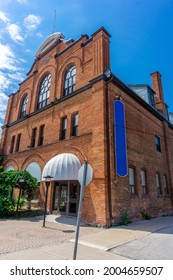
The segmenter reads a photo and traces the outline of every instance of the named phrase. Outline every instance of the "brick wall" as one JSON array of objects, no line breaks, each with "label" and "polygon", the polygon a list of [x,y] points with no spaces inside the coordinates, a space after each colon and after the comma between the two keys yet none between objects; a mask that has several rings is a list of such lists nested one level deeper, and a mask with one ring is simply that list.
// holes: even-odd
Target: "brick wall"
[{"label": "brick wall", "polygon": [[[111,207],[112,217],[110,217],[108,170],[107,159],[106,131],[107,127],[106,118],[105,82],[103,78],[104,70],[110,67],[109,46],[109,35],[102,27],[89,38],[85,35],[73,43],[67,44],[60,42],[54,48],[38,57],[29,71],[27,79],[22,82],[17,93],[10,96],[3,130],[2,141],[3,151],[5,155],[4,168],[11,165],[16,169],[24,169],[32,162],[38,162],[42,171],[47,162],[56,155],[69,152],[77,156],[82,164],[86,158],[93,168],[93,180],[85,189],[83,205],[82,219],[90,223],[104,225],[118,222],[122,217],[122,210],[127,211],[131,219],[141,219],[141,212],[145,212],[153,216],[172,213],[173,155],[173,129],[164,119],[151,109],[138,98],[120,81],[115,76],[109,84],[109,110],[110,158],[111,178],[110,182],[111,190]],[[128,165],[135,168],[136,190],[136,195],[130,195],[128,177],[122,178],[116,175],[115,166],[115,159],[113,121],[113,101],[120,95],[125,104]],[[51,73],[50,101],[48,106],[38,111],[36,109],[40,82],[46,73]],[[63,97],[64,74],[70,65],[76,65],[76,91],[67,97]],[[169,188],[169,196],[162,195],[158,197],[156,187],[155,172],[160,172],[162,188],[163,186],[163,175],[167,175]],[[20,148],[18,152],[9,153],[12,136],[16,136],[21,133],[21,139]],[[72,124],[72,115],[77,112],[79,116],[79,135],[71,138]],[[29,97],[27,109],[27,116],[22,120],[18,119],[23,98],[27,93]],[[146,169],[148,194],[143,196],[142,191],[140,173],[141,169]],[[62,117],[67,117],[67,136],[65,140],[60,140],[61,122]],[[39,127],[45,125],[44,142],[42,146],[38,146]],[[53,190],[54,186],[52,182],[49,190],[48,203],[49,212],[52,211]],[[45,194],[45,187],[43,182],[40,187],[40,205],[44,206]],[[37,128],[36,146],[31,148],[32,128]],[[161,152],[156,151],[155,142],[155,134],[161,138]]]}]

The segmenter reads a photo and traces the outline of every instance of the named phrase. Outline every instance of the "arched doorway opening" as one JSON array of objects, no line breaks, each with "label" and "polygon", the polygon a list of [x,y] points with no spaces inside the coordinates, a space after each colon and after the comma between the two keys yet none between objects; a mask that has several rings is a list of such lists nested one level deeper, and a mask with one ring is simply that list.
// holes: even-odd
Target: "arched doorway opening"
[{"label": "arched doorway opening", "polygon": [[51,204],[52,202],[52,210],[57,212],[63,215],[70,216],[75,216],[77,215],[79,200],[80,192],[80,188],[78,180],[78,174],[81,164],[78,158],[74,154],[68,153],[64,153],[56,156],[49,160],[45,166],[43,170],[42,177],[42,181],[44,181],[44,177],[49,176],[53,177],[54,184],[53,189],[53,194]]}]

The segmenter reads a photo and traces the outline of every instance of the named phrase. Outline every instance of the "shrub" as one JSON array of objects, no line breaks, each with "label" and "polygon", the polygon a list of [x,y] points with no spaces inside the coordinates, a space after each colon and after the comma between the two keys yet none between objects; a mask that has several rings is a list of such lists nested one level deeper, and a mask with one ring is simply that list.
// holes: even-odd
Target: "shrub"
[{"label": "shrub", "polygon": [[11,215],[15,208],[15,199],[12,198],[12,188],[8,187],[10,186],[5,186],[0,184],[0,217],[3,217]]},{"label": "shrub", "polygon": [[150,214],[149,214],[145,212],[141,212],[141,215],[144,220],[150,220],[151,218]]},{"label": "shrub", "polygon": [[[32,190],[34,190],[38,188],[38,183],[36,179],[28,172],[25,170],[21,171],[19,170],[15,171],[13,170],[12,170],[0,173],[0,217],[3,217],[11,215],[14,211],[16,207],[18,202],[18,198],[16,199],[13,198],[12,193],[13,188],[19,188],[18,181],[20,177],[24,178],[24,183],[20,186],[22,190],[32,192]],[[25,198],[22,197],[19,202],[18,208],[20,209],[25,202]]]}]

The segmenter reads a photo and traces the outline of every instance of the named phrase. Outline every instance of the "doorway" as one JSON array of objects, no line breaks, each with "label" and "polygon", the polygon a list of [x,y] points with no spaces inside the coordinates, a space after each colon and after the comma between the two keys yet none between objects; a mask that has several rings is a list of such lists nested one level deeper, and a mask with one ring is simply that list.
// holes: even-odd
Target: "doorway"
[{"label": "doorway", "polygon": [[80,191],[79,184],[77,181],[66,181],[64,182],[55,182],[54,187],[53,206],[53,211],[57,211],[58,212],[62,215],[71,216],[77,216],[77,215],[79,200]]}]

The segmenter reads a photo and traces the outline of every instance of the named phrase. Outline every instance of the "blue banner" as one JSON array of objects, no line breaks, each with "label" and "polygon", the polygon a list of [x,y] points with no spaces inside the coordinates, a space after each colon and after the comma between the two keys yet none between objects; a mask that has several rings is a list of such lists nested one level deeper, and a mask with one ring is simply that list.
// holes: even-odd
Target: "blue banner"
[{"label": "blue banner", "polygon": [[125,112],[124,103],[119,100],[115,100],[117,101],[114,101],[114,124],[115,144],[115,148],[116,174],[122,177],[127,176],[128,174],[127,156],[126,133],[125,116]]}]

